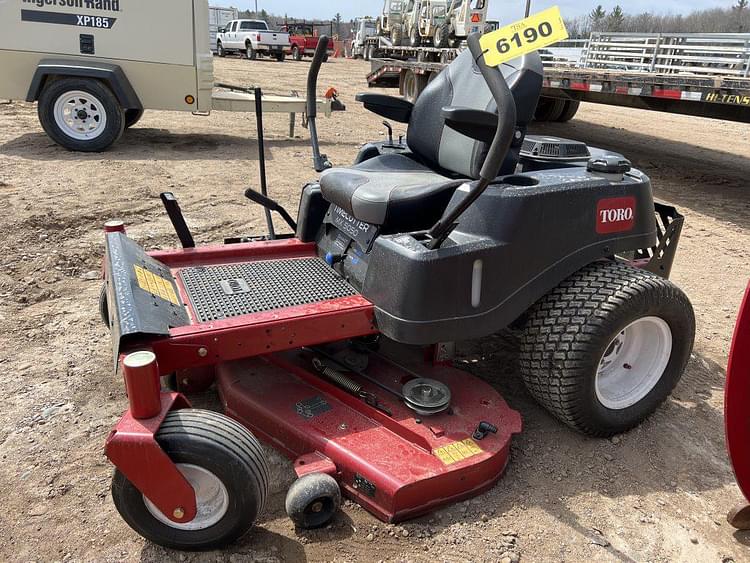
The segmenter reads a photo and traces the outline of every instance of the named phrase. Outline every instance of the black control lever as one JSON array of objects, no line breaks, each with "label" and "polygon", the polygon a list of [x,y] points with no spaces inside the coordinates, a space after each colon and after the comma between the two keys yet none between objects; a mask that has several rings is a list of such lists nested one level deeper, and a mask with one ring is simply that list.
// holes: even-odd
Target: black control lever
[{"label": "black control lever", "polygon": [[160,196],[162,202],[169,217],[175,231],[184,249],[185,248],[195,248],[195,243],[191,233],[187,225],[178,202],[173,193],[169,192],[163,192]]},{"label": "black control lever", "polygon": [[429,231],[431,239],[427,247],[433,250],[441,247],[444,242],[457,225],[457,221],[463,214],[486,190],[491,183],[497,176],[507,153],[513,141],[517,117],[515,101],[511,92],[500,70],[496,68],[489,68],[484,59],[484,52],[480,44],[480,33],[474,33],[468,37],[467,41],[470,51],[494,98],[498,109],[498,124],[495,135],[480,173],[479,181],[475,183],[461,201]]},{"label": "black control lever", "polygon": [[393,129],[391,125],[388,121],[383,121],[382,123],[386,128],[388,132],[388,143],[391,147],[393,144]]},{"label": "black control lever", "polygon": [[291,228],[295,233],[297,229],[297,225],[289,213],[276,201],[250,188],[245,191],[245,197],[254,202],[260,205],[266,209],[273,212],[277,212]]},{"label": "black control lever", "polygon": [[317,173],[333,167],[325,154],[321,154],[320,149],[317,131],[316,121],[317,113],[317,85],[319,72],[327,53],[329,38],[325,35],[321,35],[319,39],[310,69],[308,74],[307,89],[307,111],[308,125],[311,137],[314,167]]}]

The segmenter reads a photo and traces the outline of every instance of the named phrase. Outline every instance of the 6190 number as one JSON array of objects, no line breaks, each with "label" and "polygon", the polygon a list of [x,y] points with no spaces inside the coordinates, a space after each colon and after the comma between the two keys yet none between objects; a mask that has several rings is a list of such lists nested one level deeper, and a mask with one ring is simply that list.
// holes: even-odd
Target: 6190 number
[{"label": "6190 number", "polygon": [[529,27],[517,32],[509,38],[500,38],[497,42],[497,49],[502,54],[508,53],[513,47],[513,43],[519,48],[523,48],[525,44],[533,44],[541,38],[549,38],[553,33],[553,26],[548,22],[544,21],[535,27]]}]

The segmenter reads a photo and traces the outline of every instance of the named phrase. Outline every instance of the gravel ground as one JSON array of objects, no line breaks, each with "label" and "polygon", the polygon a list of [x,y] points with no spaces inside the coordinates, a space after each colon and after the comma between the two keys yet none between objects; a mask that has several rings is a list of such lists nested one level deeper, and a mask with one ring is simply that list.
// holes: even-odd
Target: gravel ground
[{"label": "gravel ground", "polygon": [[[0,488],[2,495],[0,559],[8,561],[521,561],[750,561],[750,535],[734,532],[725,522],[726,512],[741,499],[723,448],[722,387],[734,318],[750,273],[750,129],[747,125],[586,104],[573,123],[535,126],[536,131],[575,138],[624,153],[652,177],[657,197],[678,207],[688,218],[673,278],[688,293],[697,311],[698,331],[694,355],[676,392],[654,417],[635,431],[608,441],[586,439],[561,426],[532,401],[516,374],[514,350],[507,338],[497,337],[460,345],[460,361],[468,371],[492,383],[524,417],[525,432],[514,441],[511,464],[503,481],[484,495],[400,526],[384,525],[349,503],[328,529],[307,533],[296,533],[283,512],[284,491],[294,477],[290,464],[270,451],[275,476],[270,503],[258,526],[227,551],[185,555],[152,546],[133,533],[116,514],[109,493],[111,469],[102,452],[103,441],[127,404],[121,383],[112,372],[109,340],[97,314],[98,274],[102,258],[101,223],[113,217],[127,221],[131,236],[150,248],[177,244],[157,198],[164,189],[176,192],[200,243],[220,241],[224,236],[263,231],[262,214],[241,197],[245,186],[258,184],[254,118],[250,115],[217,113],[207,118],[152,111],[107,154],[71,154],[54,145],[41,131],[33,105],[15,103],[0,105],[0,190],[3,207],[0,235],[0,394]],[[362,142],[384,135],[381,120],[358,107],[353,96],[365,88],[366,63],[336,60],[324,66],[321,86],[336,85],[350,109],[319,125],[323,148],[335,163],[350,163]],[[296,139],[286,139],[287,116],[267,116],[270,191],[293,209],[302,185],[314,177],[305,130]],[[263,85],[269,92],[303,91],[308,62],[269,63],[229,59],[217,61],[217,76],[224,81]]]}]

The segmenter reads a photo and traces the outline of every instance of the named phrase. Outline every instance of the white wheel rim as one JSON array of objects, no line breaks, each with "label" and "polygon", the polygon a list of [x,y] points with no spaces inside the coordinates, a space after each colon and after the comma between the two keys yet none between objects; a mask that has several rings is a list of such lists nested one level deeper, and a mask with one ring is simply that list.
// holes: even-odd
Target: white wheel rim
[{"label": "white wheel rim", "polygon": [[597,397],[601,404],[610,410],[620,410],[628,408],[643,400],[657,385],[668,365],[671,356],[673,341],[671,329],[663,319],[656,317],[644,317],[632,323],[616,336],[607,347],[599,362],[595,383]]},{"label": "white wheel rim", "polygon": [[201,530],[208,528],[218,523],[225,515],[229,506],[229,495],[222,481],[213,473],[201,467],[190,464],[176,464],[177,467],[195,491],[197,508],[197,515],[192,521],[185,523],[177,523],[168,518],[149,500],[144,496],[144,502],[147,509],[156,519],[174,529],[190,531]]},{"label": "white wheel rim", "polygon": [[58,97],[54,107],[54,118],[57,125],[63,133],[74,139],[83,141],[96,139],[105,131],[107,123],[107,116],[101,101],[89,93],[81,91],[69,91]]}]

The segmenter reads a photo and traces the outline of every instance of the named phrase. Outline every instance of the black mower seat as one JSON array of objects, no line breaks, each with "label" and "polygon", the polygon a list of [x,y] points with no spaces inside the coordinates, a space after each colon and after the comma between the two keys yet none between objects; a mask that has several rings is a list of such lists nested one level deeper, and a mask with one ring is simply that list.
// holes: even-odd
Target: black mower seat
[{"label": "black mower seat", "polygon": [[466,181],[448,178],[417,162],[411,157],[401,154],[387,154],[366,161],[351,168],[332,169],[323,173],[320,184],[325,198],[361,221],[377,225],[388,225],[390,230],[418,230],[430,228],[441,216],[456,189]]},{"label": "black mower seat", "polygon": [[[337,168],[326,171],[320,181],[323,196],[329,202],[340,207],[361,221],[386,226],[390,232],[428,229],[441,217],[457,187],[466,182],[477,179],[489,148],[489,144],[460,133],[448,126],[443,115],[443,108],[463,108],[486,112],[491,135],[497,127],[497,108],[494,99],[469,50],[465,50],[428,85],[413,105],[403,100],[375,95],[360,95],[366,107],[387,118],[408,123],[407,142],[410,152],[406,154],[386,154],[374,157],[350,168]],[[533,117],[541,91],[543,79],[543,66],[539,54],[531,54],[498,67],[514,96],[517,109],[517,121],[515,125],[523,130]],[[512,174],[518,161],[519,142],[506,156],[501,175]]]}]

